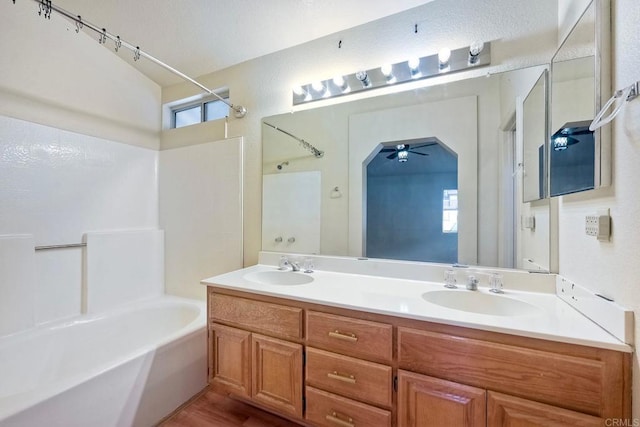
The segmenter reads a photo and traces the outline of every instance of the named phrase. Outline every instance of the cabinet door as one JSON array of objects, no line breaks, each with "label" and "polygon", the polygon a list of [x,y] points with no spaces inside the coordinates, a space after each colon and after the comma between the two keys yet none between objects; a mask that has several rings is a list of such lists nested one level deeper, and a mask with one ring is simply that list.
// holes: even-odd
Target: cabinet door
[{"label": "cabinet door", "polygon": [[251,376],[250,353],[250,333],[242,330],[216,324],[212,324],[209,329],[209,384],[216,390],[250,397]]},{"label": "cabinet door", "polygon": [[606,425],[602,419],[588,415],[532,401],[494,392],[488,392],[488,427],[495,427],[502,426],[517,427],[522,426],[533,427],[537,426],[544,427],[577,426],[590,427]]},{"label": "cabinet door", "polygon": [[285,413],[302,417],[302,387],[303,381],[302,376],[303,352],[302,345],[256,334],[251,336],[252,360],[252,396],[255,401]]},{"label": "cabinet door", "polygon": [[481,389],[452,382],[399,370],[398,375],[398,425],[403,427],[454,426],[466,427],[486,425],[486,391]]}]

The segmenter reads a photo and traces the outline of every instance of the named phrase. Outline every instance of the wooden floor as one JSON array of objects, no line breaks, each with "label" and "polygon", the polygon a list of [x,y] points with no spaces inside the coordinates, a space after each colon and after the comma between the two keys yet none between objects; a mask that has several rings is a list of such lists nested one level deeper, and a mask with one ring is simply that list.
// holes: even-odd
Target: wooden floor
[{"label": "wooden floor", "polygon": [[210,426],[221,427],[300,427],[297,424],[217,393],[208,390],[160,425],[160,427],[206,427]]}]

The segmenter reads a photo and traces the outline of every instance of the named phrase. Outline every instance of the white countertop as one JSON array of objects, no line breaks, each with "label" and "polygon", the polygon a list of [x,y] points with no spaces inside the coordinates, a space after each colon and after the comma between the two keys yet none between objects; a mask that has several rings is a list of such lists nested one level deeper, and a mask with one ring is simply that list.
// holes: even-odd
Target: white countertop
[{"label": "white countertop", "polygon": [[[203,284],[245,292],[337,307],[432,322],[568,343],[591,346],[632,353],[632,347],[623,343],[552,293],[542,293],[505,290],[503,295],[490,294],[487,288],[479,288],[477,292],[484,293],[496,298],[511,297],[538,307],[534,314],[506,316],[479,314],[444,307],[425,301],[421,296],[426,292],[445,289],[442,283],[361,275],[317,270],[309,274],[314,280],[308,284],[296,285],[269,285],[246,280],[244,276],[249,273],[264,271],[277,271],[277,267],[266,265],[257,265],[217,276],[202,280]],[[471,292],[461,286],[453,292]]]}]

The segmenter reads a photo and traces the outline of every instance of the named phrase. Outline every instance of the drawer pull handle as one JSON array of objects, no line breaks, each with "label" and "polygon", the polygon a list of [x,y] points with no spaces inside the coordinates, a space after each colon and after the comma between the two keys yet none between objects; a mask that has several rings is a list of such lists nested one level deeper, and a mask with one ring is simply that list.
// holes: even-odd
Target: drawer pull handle
[{"label": "drawer pull handle", "polygon": [[333,373],[327,373],[327,377],[352,384],[356,384],[356,380],[353,375],[349,375],[341,374],[336,371],[333,371]]},{"label": "drawer pull handle", "polygon": [[334,412],[330,415],[326,415],[325,419],[333,423],[342,427],[355,427],[355,423],[354,425],[353,420],[351,417],[345,417],[349,419],[346,421],[339,418],[337,413],[335,412]]},{"label": "drawer pull handle", "polygon": [[356,335],[352,333],[343,333],[338,330],[334,330],[336,331],[331,331],[327,334],[331,337],[335,338],[352,342],[357,342],[358,339]]}]

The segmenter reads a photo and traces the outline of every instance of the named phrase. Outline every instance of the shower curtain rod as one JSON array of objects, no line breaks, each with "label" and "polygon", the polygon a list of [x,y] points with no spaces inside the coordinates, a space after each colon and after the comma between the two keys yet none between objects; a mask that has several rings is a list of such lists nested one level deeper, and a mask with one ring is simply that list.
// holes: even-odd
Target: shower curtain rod
[{"label": "shower curtain rod", "polygon": [[277,127],[269,123],[263,121],[264,124],[293,138],[299,142],[302,146],[304,148],[313,153],[316,158],[320,158],[324,156],[324,151],[319,150],[311,144],[304,140],[292,134],[287,131]]},{"label": "shower curtain rod", "polygon": [[[247,112],[246,107],[234,105],[211,90],[185,74],[163,62],[132,44],[122,39],[117,35],[107,32],[105,28],[101,28],[82,19],[81,15],[75,15],[58,6],[54,5],[51,0],[32,0],[39,4],[39,9],[38,14],[42,16],[43,12],[45,18],[50,19],[52,10],[76,23],[76,32],[78,33],[82,28],[86,27],[100,35],[99,43],[104,44],[108,38],[114,42],[116,53],[120,47],[125,47],[134,53],[134,60],[136,61],[143,57],[187,81],[197,86],[205,92],[213,96],[233,109],[236,118],[241,118],[245,116]],[[17,1],[13,0],[14,5]]]}]

